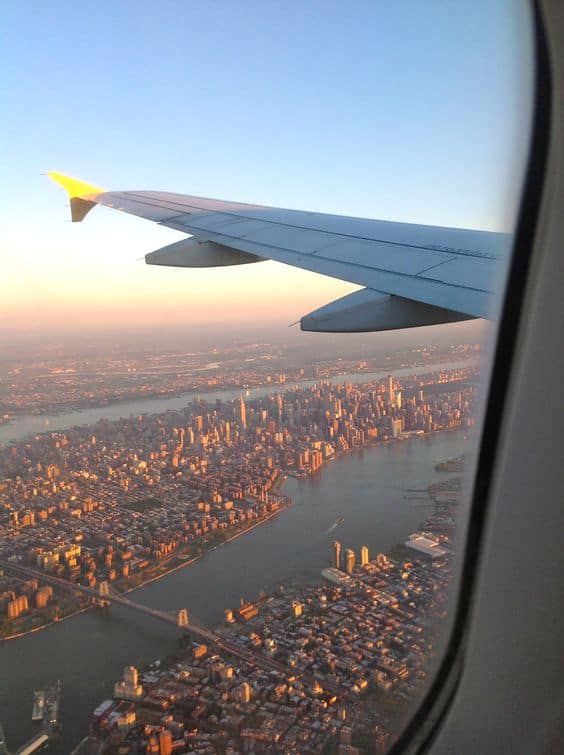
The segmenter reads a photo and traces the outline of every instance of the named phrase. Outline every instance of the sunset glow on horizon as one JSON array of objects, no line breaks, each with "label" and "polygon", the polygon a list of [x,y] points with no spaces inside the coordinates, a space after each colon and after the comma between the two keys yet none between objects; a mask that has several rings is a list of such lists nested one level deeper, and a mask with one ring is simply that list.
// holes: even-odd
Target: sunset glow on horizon
[{"label": "sunset glow on horizon", "polygon": [[61,229],[57,246],[43,248],[41,255],[29,256],[25,276],[18,272],[25,264],[26,250],[41,245],[41,236],[31,231],[9,243],[17,252],[7,266],[15,269],[0,303],[0,319],[5,327],[47,327],[108,326],[126,321],[132,325],[248,321],[254,318],[292,323],[302,315],[331,300],[359,288],[353,285],[270,261],[232,267],[196,269],[147,266],[141,256],[185,235],[124,215],[116,216],[125,229],[106,234],[106,222],[113,221],[112,212],[98,207],[82,226],[72,225],[61,217],[69,211],[62,196],[60,214]]}]

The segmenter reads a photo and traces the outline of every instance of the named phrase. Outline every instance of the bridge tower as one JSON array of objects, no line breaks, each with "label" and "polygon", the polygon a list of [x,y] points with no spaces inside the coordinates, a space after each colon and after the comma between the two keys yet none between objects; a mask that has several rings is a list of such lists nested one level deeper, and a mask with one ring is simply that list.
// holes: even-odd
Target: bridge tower
[{"label": "bridge tower", "polygon": [[97,604],[104,608],[110,605],[109,601],[102,599],[106,596],[109,596],[109,587],[108,582],[106,580],[99,582],[98,589],[98,593],[100,597]]},{"label": "bridge tower", "polygon": [[186,610],[185,608],[178,611],[177,619],[177,623],[179,627],[184,627],[189,625],[189,622],[187,608]]}]

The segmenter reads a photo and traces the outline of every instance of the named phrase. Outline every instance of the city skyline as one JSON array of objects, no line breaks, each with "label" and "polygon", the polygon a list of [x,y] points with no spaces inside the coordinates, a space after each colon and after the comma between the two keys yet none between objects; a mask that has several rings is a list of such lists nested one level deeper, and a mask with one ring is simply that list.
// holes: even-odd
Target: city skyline
[{"label": "city skyline", "polygon": [[[465,366],[425,368],[419,375],[370,377],[354,382],[325,379],[293,385],[277,384],[272,394],[248,398],[198,397],[174,411],[116,419],[34,435],[0,449],[2,485],[0,604],[0,632],[17,643],[44,623],[56,623],[98,602],[104,609],[104,596],[195,636],[196,643],[178,648],[173,659],[137,674],[127,642],[128,664],[121,682],[114,676],[113,701],[98,699],[88,712],[96,741],[135,741],[148,752],[171,752],[147,734],[190,742],[206,739],[206,726],[183,725],[179,715],[182,706],[203,706],[197,717],[212,723],[219,705],[229,717],[213,736],[215,751],[224,751],[226,738],[286,745],[299,738],[303,752],[320,752],[326,742],[382,734],[381,751],[397,736],[397,715],[419,695],[434,658],[425,645],[441,629],[425,629],[426,617],[442,611],[450,578],[451,537],[460,484],[451,478],[429,485],[426,519],[401,498],[405,477],[397,489],[401,538],[391,553],[377,547],[382,527],[366,528],[366,490],[349,490],[331,506],[311,507],[314,521],[303,531],[302,548],[312,559],[317,580],[291,583],[284,590],[248,596],[245,561],[237,558],[237,582],[247,601],[223,603],[224,623],[212,627],[203,623],[182,590],[183,608],[156,609],[118,594],[188,567],[209,569],[218,547],[236,540],[245,533],[266,531],[310,506],[293,506],[298,489],[284,490],[288,477],[302,483],[347,458],[362,464],[362,454],[395,449],[396,465],[410,442],[428,443],[448,429],[464,436],[473,425],[477,370],[471,357],[476,345],[464,346]],[[394,716],[373,717],[362,701],[376,692],[397,707]],[[282,536],[277,544],[290,558],[276,559],[288,578],[298,564],[288,549],[300,535],[293,527],[292,541]],[[303,706],[303,713],[291,728],[283,727],[287,707]],[[159,722],[146,712],[157,700],[162,709],[178,713]],[[343,544],[343,564],[335,563],[331,556],[333,531]],[[461,471],[461,459],[435,464],[435,472]],[[57,737],[58,727],[44,717],[40,736]],[[364,503],[359,511],[352,501],[359,492]],[[242,731],[230,717],[239,715],[245,723]],[[407,515],[413,524],[406,532],[401,523]],[[67,593],[80,584],[81,597]],[[194,576],[193,588],[206,595]],[[115,621],[113,608],[105,619]]]},{"label": "city skyline", "polygon": [[[7,740],[17,744],[35,726],[34,743],[47,736],[55,752],[68,752],[85,734],[90,722],[96,742],[126,738],[144,753],[168,753],[170,741],[185,740],[186,749],[207,738],[206,723],[185,729],[182,712],[198,708],[211,725],[220,707],[228,718],[225,729],[214,735],[214,751],[223,752],[229,736],[242,743],[271,740],[279,748],[299,740],[300,752],[319,752],[327,741],[351,742],[376,737],[382,752],[398,733],[398,724],[363,713],[367,695],[385,695],[398,714],[418,696],[435,656],[426,650],[425,616],[440,613],[450,579],[450,544],[458,487],[441,478],[469,447],[488,323],[478,320],[460,326],[393,333],[303,337],[298,331],[269,326],[204,328],[200,331],[125,329],[11,338],[3,352],[0,399],[0,634],[0,656],[12,692],[0,704]],[[296,705],[305,713],[287,733],[270,727],[284,724],[286,708]],[[156,695],[173,717],[155,724],[148,710]],[[333,538],[342,543],[341,571],[335,569]],[[31,674],[21,677],[17,657],[22,651]],[[150,672],[140,658],[164,660]],[[170,637],[180,632],[195,641],[191,646]],[[377,479],[379,495],[366,494]],[[90,755],[86,739],[77,751]],[[232,715],[245,720],[241,733]],[[453,458],[444,468],[435,460]],[[357,666],[359,644],[364,662]],[[67,648],[63,660],[55,648]]]},{"label": "city skyline", "polygon": [[[62,6],[11,3],[4,8],[5,24],[11,31],[4,50],[7,111],[6,183],[11,189],[3,205],[4,272],[0,314],[6,326],[23,328],[161,323],[193,324],[266,318],[288,323],[355,287],[269,262],[213,271],[159,270],[135,262],[144,254],[182,237],[178,233],[98,209],[82,228],[69,225],[65,198],[40,172],[59,168],[111,189],[162,189],[288,207],[402,221],[511,231],[528,133],[527,108],[530,99],[529,20],[525,5],[492,8],[479,2],[446,18],[438,8],[411,3],[407,9],[383,13],[369,4],[359,6],[357,14],[325,4],[274,9],[256,5],[243,14],[228,6],[191,9],[171,26],[168,14],[143,3],[132,27],[126,7],[104,4],[68,15]],[[215,28],[215,43],[210,47],[204,32]],[[139,49],[152,50],[148,59],[139,61]]]}]

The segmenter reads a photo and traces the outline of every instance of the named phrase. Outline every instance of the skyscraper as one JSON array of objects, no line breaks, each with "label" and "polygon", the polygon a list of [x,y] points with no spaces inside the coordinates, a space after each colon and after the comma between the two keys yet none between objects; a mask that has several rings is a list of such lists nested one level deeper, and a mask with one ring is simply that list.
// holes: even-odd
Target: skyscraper
[{"label": "skyscraper", "polygon": [[247,429],[246,416],[246,407],[242,395],[240,395],[239,403],[236,408],[236,414],[239,424],[242,429]]},{"label": "skyscraper", "polygon": [[345,552],[345,569],[346,573],[350,575],[353,571],[355,566],[355,552],[351,549],[347,549]]},{"label": "skyscraper", "polygon": [[388,375],[387,382],[388,380],[387,394],[387,398],[389,405],[393,405],[395,396],[394,392],[393,383],[393,379],[392,375]]},{"label": "skyscraper", "polygon": [[239,696],[241,701],[245,703],[249,703],[251,699],[251,685],[247,682],[243,682],[239,689]]},{"label": "skyscraper", "polygon": [[365,544],[361,549],[360,553],[361,557],[361,566],[365,566],[369,561],[369,552],[368,548]]},{"label": "skyscraper", "polygon": [[297,601],[293,601],[291,606],[292,614],[293,618],[298,618],[302,615],[303,611],[303,605],[301,602]]},{"label": "skyscraper", "polygon": [[167,729],[163,729],[159,734],[159,755],[171,755],[173,751],[173,745],[172,732]]},{"label": "skyscraper", "polygon": [[334,551],[335,557],[335,568],[340,569],[341,569],[341,543],[338,541],[334,541],[333,544]]}]

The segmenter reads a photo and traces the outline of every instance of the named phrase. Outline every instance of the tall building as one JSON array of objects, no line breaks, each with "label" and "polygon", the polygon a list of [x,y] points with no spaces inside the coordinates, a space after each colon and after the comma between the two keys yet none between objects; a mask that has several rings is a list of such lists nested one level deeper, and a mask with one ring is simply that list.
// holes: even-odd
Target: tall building
[{"label": "tall building", "polygon": [[236,406],[236,413],[237,419],[239,424],[242,429],[247,429],[246,414],[246,408],[243,397],[241,394],[239,402]]},{"label": "tall building", "polygon": [[143,693],[143,688],[138,682],[138,674],[137,669],[133,666],[129,666],[124,669],[123,680],[118,682],[114,686],[114,696],[118,698],[133,700],[140,698]]},{"label": "tall building", "polygon": [[335,559],[335,569],[341,569],[341,549],[342,547],[340,541],[334,541],[333,544]]},{"label": "tall building", "polygon": [[392,436],[395,438],[399,437],[403,431],[403,422],[402,418],[395,418],[391,420],[391,426]]},{"label": "tall building", "polygon": [[159,734],[159,755],[172,755],[173,749],[173,745],[172,732],[167,729],[163,729]]},{"label": "tall building", "polygon": [[388,556],[384,554],[380,553],[376,555],[376,564],[380,567],[384,567],[388,566],[389,562]]},{"label": "tall building", "polygon": [[234,617],[233,610],[231,609],[225,609],[224,616],[225,614],[225,621],[227,624],[231,624],[235,623],[235,619]]},{"label": "tall building", "polygon": [[243,682],[238,689],[238,693],[240,701],[245,703],[249,703],[251,699],[251,685],[247,682]]},{"label": "tall building", "polygon": [[363,566],[367,565],[370,559],[369,558],[369,552],[368,548],[365,544],[361,549],[360,553],[361,557],[361,566]]},{"label": "tall building", "polygon": [[345,569],[346,573],[350,575],[353,571],[355,566],[355,552],[351,549],[347,549],[345,552]]},{"label": "tall building", "polygon": [[393,385],[393,379],[392,375],[388,375],[387,382],[388,383],[387,388],[387,400],[389,405],[392,405],[394,403],[395,395]]}]

